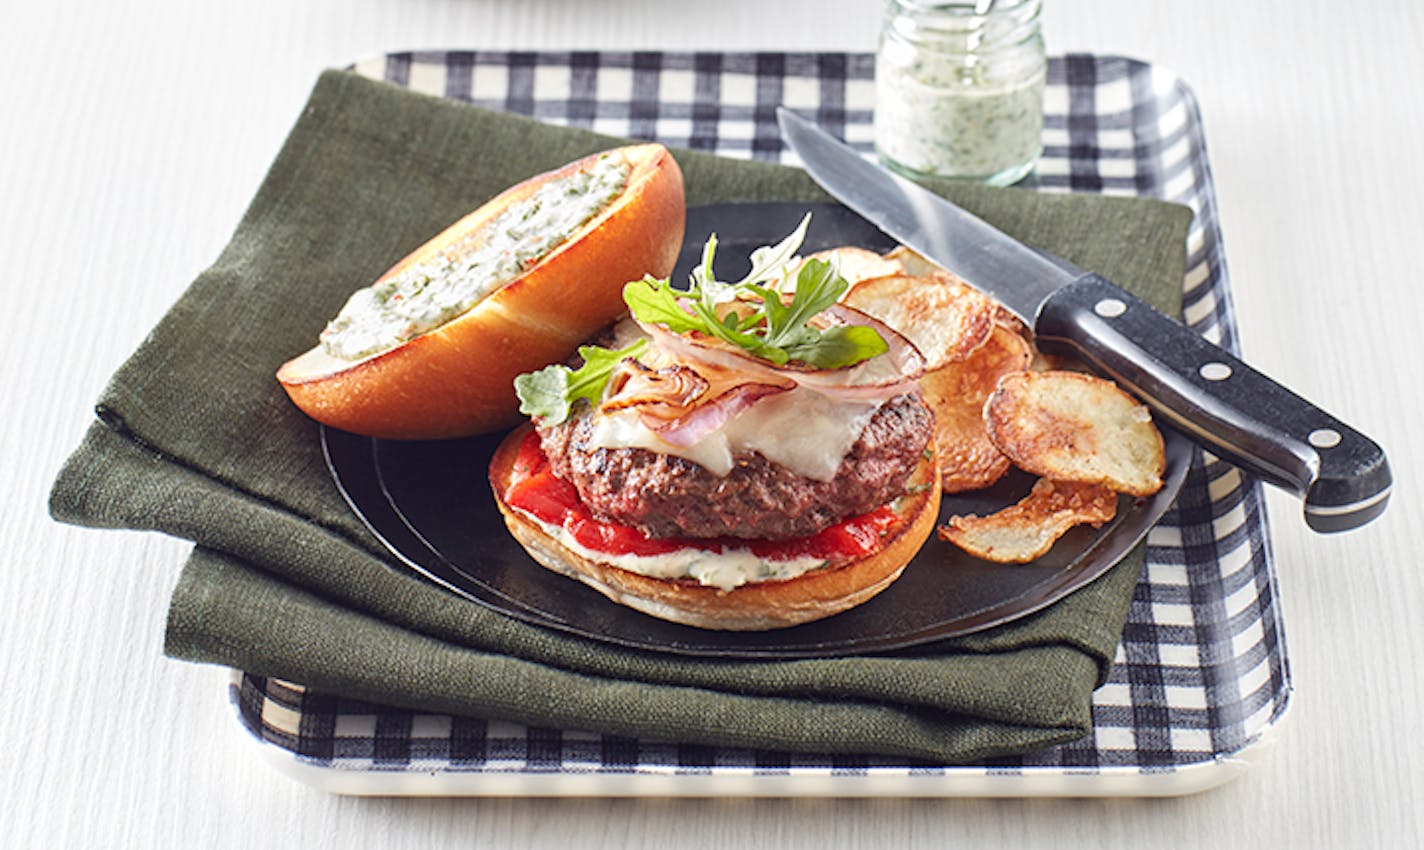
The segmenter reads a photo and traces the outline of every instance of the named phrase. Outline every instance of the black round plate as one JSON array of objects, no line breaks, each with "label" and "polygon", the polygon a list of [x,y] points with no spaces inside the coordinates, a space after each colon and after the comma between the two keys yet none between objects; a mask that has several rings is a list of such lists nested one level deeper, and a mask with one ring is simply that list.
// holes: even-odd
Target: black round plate
[{"label": "black round plate", "polygon": [[[524,621],[621,646],[692,656],[756,658],[824,657],[890,651],[989,628],[1037,611],[1099,577],[1137,544],[1167,509],[1182,485],[1191,457],[1191,443],[1164,427],[1167,452],[1165,487],[1148,498],[1121,497],[1117,518],[1097,530],[1082,525],[1063,536],[1047,555],[1030,564],[1008,566],[981,561],[932,536],[895,583],[868,603],[824,620],[785,629],[751,633],[705,630],[659,620],[612,602],[589,587],[539,566],[508,533],[492,498],[487,464],[504,434],[445,441],[411,442],[377,440],[323,427],[321,433],[328,466],[344,497],[369,529],[412,571],[459,595]],[[887,251],[890,240],[867,222],[838,204],[756,204],[713,205],[688,210],[687,239],[673,280],[681,281],[700,258],[703,243],[714,227],[718,237],[719,277],[735,279],[744,273],[749,252],[790,232],[809,208],[814,213],[805,250],[851,244]],[[1033,484],[1033,478],[1015,471],[991,489],[944,496],[940,517],[992,511],[1021,499]]]}]

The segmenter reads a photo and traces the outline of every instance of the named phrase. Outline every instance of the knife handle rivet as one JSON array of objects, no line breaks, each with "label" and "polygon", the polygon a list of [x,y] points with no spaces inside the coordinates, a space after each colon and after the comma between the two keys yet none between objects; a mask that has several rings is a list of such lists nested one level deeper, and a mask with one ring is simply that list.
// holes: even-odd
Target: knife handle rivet
[{"label": "knife handle rivet", "polygon": [[1333,429],[1327,428],[1323,428],[1312,431],[1308,436],[1308,441],[1313,447],[1321,449],[1330,448],[1337,445],[1341,442],[1342,438],[1341,434]]},{"label": "knife handle rivet", "polygon": [[1121,300],[1114,298],[1106,298],[1096,303],[1094,307],[1094,312],[1098,315],[1105,318],[1112,318],[1120,316],[1126,311],[1127,305]]},{"label": "knife handle rivet", "polygon": [[1218,382],[1226,379],[1232,375],[1233,370],[1228,364],[1216,361],[1203,364],[1198,371],[1201,377],[1209,381]]}]

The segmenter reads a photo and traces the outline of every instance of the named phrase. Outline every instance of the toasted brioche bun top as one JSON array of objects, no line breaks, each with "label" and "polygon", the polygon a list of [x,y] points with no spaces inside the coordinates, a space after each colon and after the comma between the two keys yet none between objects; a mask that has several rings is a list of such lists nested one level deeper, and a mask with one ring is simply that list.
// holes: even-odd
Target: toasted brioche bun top
[{"label": "toasted brioche bun top", "polygon": [[[685,218],[682,174],[675,160],[662,145],[644,144],[615,149],[632,165],[625,189],[611,204],[519,275],[448,323],[366,358],[350,361],[331,356],[319,345],[282,365],[276,376],[294,403],[315,420],[354,433],[393,439],[447,438],[491,431],[514,424],[518,418],[513,378],[571,355],[578,345],[623,312],[622,287],[629,280],[670,275],[681,247]],[[513,186],[434,237],[383,274],[377,284],[461,241],[547,182],[590,167],[602,154],[595,154]]]}]

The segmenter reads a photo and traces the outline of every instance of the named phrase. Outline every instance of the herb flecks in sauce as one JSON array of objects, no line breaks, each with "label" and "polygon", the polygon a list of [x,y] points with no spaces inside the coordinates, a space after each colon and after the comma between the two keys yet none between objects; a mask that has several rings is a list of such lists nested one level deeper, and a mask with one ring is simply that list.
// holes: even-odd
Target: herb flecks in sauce
[{"label": "herb flecks in sauce", "polygon": [[985,10],[969,3],[925,3],[918,0],[890,0],[876,61],[875,145],[883,160],[912,177],[936,176],[979,180],[996,184],[1010,183],[1029,172],[1041,152],[1042,108],[1046,62],[1039,22],[1041,0],[1002,1]]},{"label": "herb flecks in sauce", "polygon": [[469,237],[377,284],[357,291],[321,334],[321,345],[330,356],[353,361],[383,351],[434,329],[454,319],[515,278],[567,240],[576,231],[608,207],[625,190],[632,167],[622,155],[610,154],[599,158],[591,167],[544,184],[527,198],[510,206]]}]

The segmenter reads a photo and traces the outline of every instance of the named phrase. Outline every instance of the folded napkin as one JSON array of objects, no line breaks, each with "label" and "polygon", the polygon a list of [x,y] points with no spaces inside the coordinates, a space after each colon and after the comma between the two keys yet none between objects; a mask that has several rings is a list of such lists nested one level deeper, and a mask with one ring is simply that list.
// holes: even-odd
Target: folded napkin
[{"label": "folded napkin", "polygon": [[[519,623],[390,567],[390,557],[347,508],[324,467],[316,425],[291,405],[272,376],[281,361],[307,348],[347,296],[439,229],[519,179],[620,141],[424,96],[339,71],[324,74],[229,244],[118,371],[96,407],[99,418],[61,472],[50,499],[55,518],[87,526],[157,530],[196,542],[170,601],[165,649],[175,658],[221,664],[395,706],[649,739],[806,752],[876,754],[952,763],[1064,743],[1090,731],[1090,694],[1107,676],[1141,563],[1140,551],[1094,583],[1036,615],[990,631],[885,656],[779,661],[696,660],[617,648]],[[1160,202],[954,186],[944,191],[1008,231],[1120,282],[1166,310],[1178,310],[1189,210]],[[800,170],[677,150],[690,203],[828,199]]]}]

